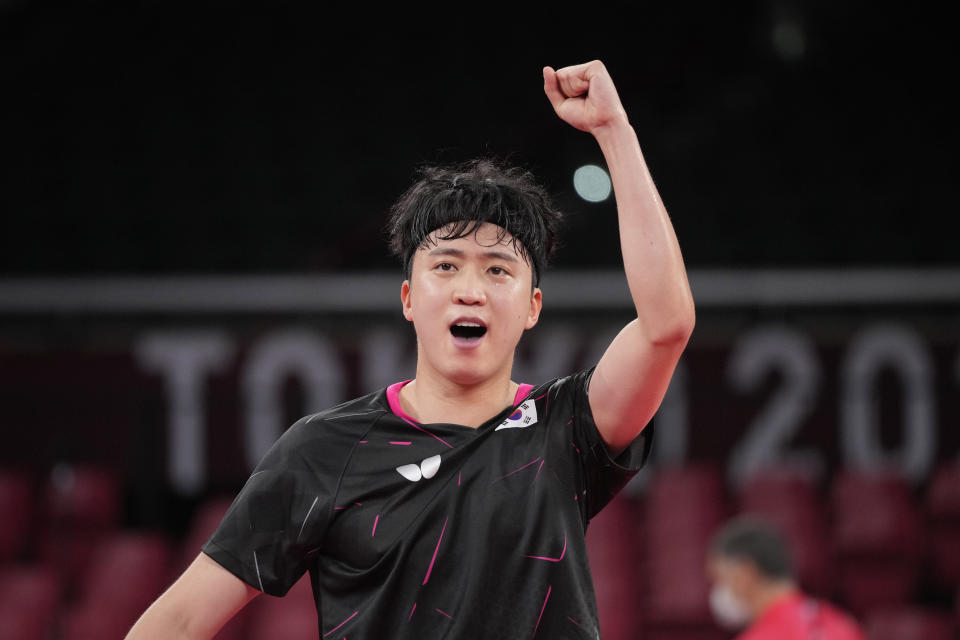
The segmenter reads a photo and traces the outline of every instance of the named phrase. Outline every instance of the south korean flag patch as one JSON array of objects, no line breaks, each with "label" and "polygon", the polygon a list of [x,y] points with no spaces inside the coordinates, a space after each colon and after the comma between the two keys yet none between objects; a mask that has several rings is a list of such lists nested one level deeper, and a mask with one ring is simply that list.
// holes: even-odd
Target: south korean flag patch
[{"label": "south korean flag patch", "polygon": [[531,400],[528,400],[519,405],[512,414],[497,426],[495,431],[512,428],[526,428],[536,423],[538,419],[535,402]]}]

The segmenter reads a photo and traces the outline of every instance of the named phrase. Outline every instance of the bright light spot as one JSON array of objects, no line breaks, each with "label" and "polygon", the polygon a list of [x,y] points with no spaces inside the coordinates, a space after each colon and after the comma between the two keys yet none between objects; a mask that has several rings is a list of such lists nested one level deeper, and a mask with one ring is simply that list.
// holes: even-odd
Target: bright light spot
[{"label": "bright light spot", "polygon": [[806,52],[806,39],[805,34],[801,26],[796,22],[784,20],[780,22],[773,27],[771,37],[774,50],[782,59],[789,61],[797,61],[803,58]]},{"label": "bright light spot", "polygon": [[604,169],[595,165],[585,165],[580,167],[574,172],[573,182],[575,190],[580,197],[589,202],[600,202],[606,200],[610,195],[612,188],[610,177]]}]

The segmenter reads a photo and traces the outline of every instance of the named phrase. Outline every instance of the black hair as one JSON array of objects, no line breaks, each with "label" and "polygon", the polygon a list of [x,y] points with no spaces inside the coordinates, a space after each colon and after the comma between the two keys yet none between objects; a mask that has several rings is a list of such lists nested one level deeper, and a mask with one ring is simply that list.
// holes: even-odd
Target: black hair
[{"label": "black hair", "polygon": [[746,515],[735,518],[723,526],[714,536],[709,549],[713,555],[725,558],[744,560],[753,564],[761,574],[770,579],[792,579],[793,569],[788,546],[781,532],[771,523],[755,516]]},{"label": "black hair", "polygon": [[391,207],[387,228],[390,249],[402,262],[405,277],[410,278],[414,253],[431,239],[430,234],[450,225],[443,235],[435,234],[433,238],[446,240],[464,237],[486,222],[500,226],[496,242],[502,242],[509,232],[515,250],[532,266],[534,288],[538,286],[542,272],[559,245],[557,235],[562,215],[553,205],[547,192],[526,169],[514,166],[509,167],[492,158],[480,158],[449,166],[426,165],[417,169],[417,179]]}]

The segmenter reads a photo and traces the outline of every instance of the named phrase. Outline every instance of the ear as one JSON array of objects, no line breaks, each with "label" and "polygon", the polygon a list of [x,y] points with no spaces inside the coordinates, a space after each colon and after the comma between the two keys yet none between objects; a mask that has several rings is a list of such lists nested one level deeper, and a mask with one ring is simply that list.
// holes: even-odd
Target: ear
[{"label": "ear", "polygon": [[402,311],[405,318],[411,322],[413,321],[412,310],[412,304],[409,280],[404,280],[401,285],[401,293]]},{"label": "ear", "polygon": [[536,286],[531,296],[529,314],[525,325],[525,329],[528,330],[532,328],[537,324],[542,306],[542,293],[540,288]]}]

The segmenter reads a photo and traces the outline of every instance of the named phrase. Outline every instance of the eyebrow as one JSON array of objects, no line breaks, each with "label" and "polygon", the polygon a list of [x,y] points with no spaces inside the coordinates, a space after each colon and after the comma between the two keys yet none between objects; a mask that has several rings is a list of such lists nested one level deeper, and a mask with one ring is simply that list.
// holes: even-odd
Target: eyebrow
[{"label": "eyebrow", "polygon": [[[466,254],[462,250],[446,247],[444,248],[437,248],[430,251],[428,255],[450,255],[463,258]],[[492,257],[514,262],[519,262],[518,258],[514,255],[506,252],[498,251],[487,251],[482,254],[486,257]]]}]

